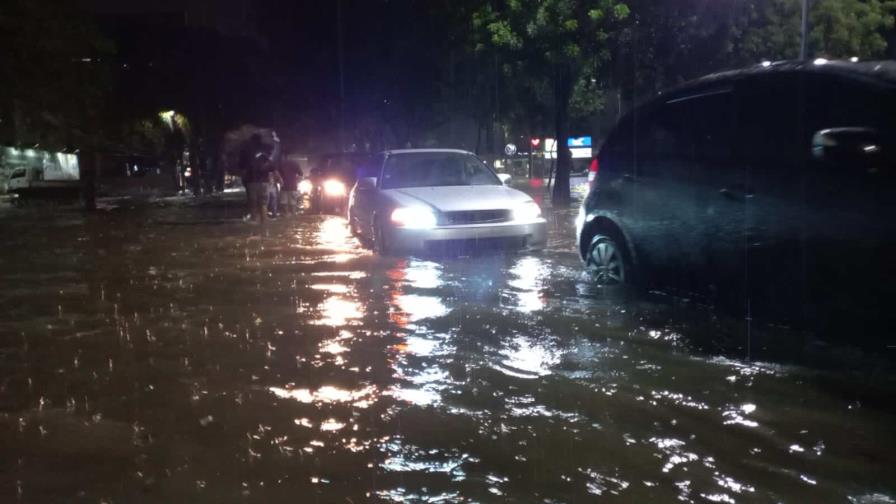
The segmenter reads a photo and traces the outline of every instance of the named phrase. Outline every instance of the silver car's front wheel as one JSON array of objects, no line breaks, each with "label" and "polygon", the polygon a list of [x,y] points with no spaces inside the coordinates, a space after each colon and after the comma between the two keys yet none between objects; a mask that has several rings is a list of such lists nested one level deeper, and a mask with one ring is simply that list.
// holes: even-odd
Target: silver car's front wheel
[{"label": "silver car's front wheel", "polygon": [[586,263],[589,270],[594,276],[598,284],[607,286],[624,284],[626,280],[626,266],[621,247],[614,239],[603,235],[596,235],[592,240],[589,248]]},{"label": "silver car's front wheel", "polygon": [[391,254],[391,249],[387,240],[388,240],[383,224],[378,219],[374,222],[373,235],[374,233],[373,243],[373,249],[376,254],[383,256],[387,256]]}]

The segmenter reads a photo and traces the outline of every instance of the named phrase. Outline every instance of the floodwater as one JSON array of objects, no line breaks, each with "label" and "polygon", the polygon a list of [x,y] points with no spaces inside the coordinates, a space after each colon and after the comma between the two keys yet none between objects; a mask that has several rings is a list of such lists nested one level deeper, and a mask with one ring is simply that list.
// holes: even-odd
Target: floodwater
[{"label": "floodwater", "polygon": [[273,222],[265,229],[238,221],[238,207],[174,205],[162,208],[118,209],[85,216],[73,211],[9,211],[0,215],[4,244],[0,258],[0,502],[188,503],[349,502],[693,502],[896,503],[896,421],[884,378],[747,357],[742,343],[717,351],[691,342],[718,325],[684,323],[668,303],[594,289],[572,249],[572,212],[551,213],[551,240],[545,252],[447,259],[379,258],[358,246],[340,217],[302,216]]}]

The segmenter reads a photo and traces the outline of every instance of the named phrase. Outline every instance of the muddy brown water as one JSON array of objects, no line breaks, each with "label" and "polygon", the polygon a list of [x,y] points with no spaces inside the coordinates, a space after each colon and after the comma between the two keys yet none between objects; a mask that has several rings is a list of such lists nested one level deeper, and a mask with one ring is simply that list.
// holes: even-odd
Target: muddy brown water
[{"label": "muddy brown water", "polygon": [[0,216],[4,242],[0,263],[0,454],[0,502],[215,502],[726,502],[896,503],[896,431],[892,409],[869,406],[847,386],[831,386],[831,377],[812,368],[692,349],[687,325],[664,323],[654,302],[595,289],[572,251],[571,212],[551,213],[551,239],[545,252],[439,259],[379,258],[358,246],[339,217],[303,216],[277,220],[264,229],[241,222],[233,208],[178,206],[98,213],[13,211]]}]

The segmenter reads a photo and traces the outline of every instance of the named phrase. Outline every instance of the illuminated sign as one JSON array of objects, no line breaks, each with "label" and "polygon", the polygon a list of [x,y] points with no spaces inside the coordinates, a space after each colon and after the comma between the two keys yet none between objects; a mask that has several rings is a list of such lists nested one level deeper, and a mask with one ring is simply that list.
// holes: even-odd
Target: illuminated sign
[{"label": "illuminated sign", "polygon": [[567,146],[571,148],[577,148],[592,147],[592,136],[584,136],[582,137],[570,137],[567,142]]}]

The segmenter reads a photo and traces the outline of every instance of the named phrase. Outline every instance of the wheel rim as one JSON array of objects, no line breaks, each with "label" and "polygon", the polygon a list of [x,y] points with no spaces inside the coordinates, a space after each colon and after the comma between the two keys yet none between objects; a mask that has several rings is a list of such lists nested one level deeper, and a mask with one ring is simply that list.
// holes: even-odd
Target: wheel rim
[{"label": "wheel rim", "polygon": [[625,268],[623,259],[620,251],[614,242],[608,239],[596,240],[592,246],[589,255],[589,264],[598,282],[604,285],[612,285],[625,283]]}]

